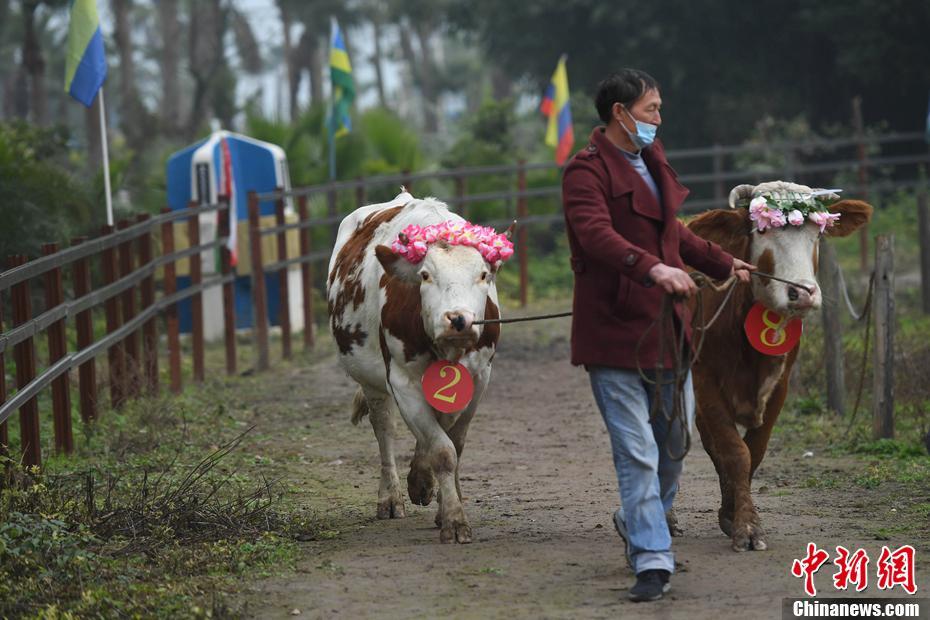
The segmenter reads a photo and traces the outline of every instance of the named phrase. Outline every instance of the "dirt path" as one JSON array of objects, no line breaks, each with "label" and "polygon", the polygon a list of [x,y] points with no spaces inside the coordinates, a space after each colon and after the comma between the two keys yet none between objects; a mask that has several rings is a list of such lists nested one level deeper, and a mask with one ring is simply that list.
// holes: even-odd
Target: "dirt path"
[{"label": "dirt path", "polygon": [[[296,574],[249,584],[241,592],[249,614],[261,618],[289,618],[293,609],[310,618],[507,617],[623,617],[713,618],[780,617],[781,598],[802,595],[801,582],[788,574],[792,562],[811,540],[832,553],[835,545],[866,549],[875,562],[882,544],[914,544],[918,549],[918,584],[925,573],[927,544],[912,540],[876,541],[873,528],[894,515],[878,494],[863,489],[809,489],[805,482],[851,465],[822,457],[804,458],[775,439],[769,456],[755,478],[753,492],[769,535],[770,551],[735,554],[717,526],[718,485],[710,460],[697,444],[686,462],[677,508],[684,536],[675,540],[677,559],[682,565],[665,600],[649,605],[629,604],[624,594],[633,581],[609,517],[619,501],[607,437],[594,405],[585,372],[568,365],[567,320],[507,327],[495,364],[493,380],[471,429],[461,470],[467,512],[476,537],[471,545],[441,545],[433,520],[436,508],[407,505],[407,519],[379,521],[374,518],[379,466],[377,446],[370,425],[350,426],[348,408],[354,389],[331,355],[277,375],[253,406],[262,457],[294,463],[286,469],[301,502],[325,512],[334,527],[322,540],[308,542]],[[400,475],[405,478],[413,441],[401,423]],[[819,572],[817,585],[825,596],[838,596],[831,583],[832,564]],[[879,596],[874,579],[865,595]]]}]

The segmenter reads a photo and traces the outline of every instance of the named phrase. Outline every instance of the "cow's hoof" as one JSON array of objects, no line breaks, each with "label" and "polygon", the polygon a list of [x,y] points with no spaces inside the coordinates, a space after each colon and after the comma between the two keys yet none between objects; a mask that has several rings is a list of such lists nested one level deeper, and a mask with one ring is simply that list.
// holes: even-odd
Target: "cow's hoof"
[{"label": "cow's hoof", "polygon": [[738,552],[749,551],[761,551],[767,549],[767,545],[764,540],[764,533],[761,527],[755,524],[747,524],[747,525],[737,528],[732,537],[732,546],[733,550]]},{"label": "cow's hoof", "polygon": [[733,529],[733,525],[732,516],[724,513],[722,509],[718,513],[718,522],[721,529],[723,533],[727,536],[732,536]]},{"label": "cow's hoof", "polygon": [[673,507],[666,514],[666,520],[670,536],[675,537],[683,536],[683,531],[679,525],[677,515]]},{"label": "cow's hoof", "polygon": [[410,500],[415,504],[425,506],[429,505],[432,501],[434,495],[435,485],[435,479],[431,469],[416,466],[416,461],[412,465],[407,477],[408,493]]},{"label": "cow's hoof", "polygon": [[438,510],[434,519],[434,524],[435,522],[436,527],[442,527],[442,513],[441,509],[439,510]]},{"label": "cow's hoof", "polygon": [[377,518],[382,519],[405,518],[405,507],[403,499],[399,497],[391,497],[378,501],[377,512]]},{"label": "cow's hoof", "polygon": [[462,544],[472,543],[472,532],[470,527],[467,522],[461,521],[450,521],[441,527],[440,534],[440,540],[442,544],[456,542]]}]

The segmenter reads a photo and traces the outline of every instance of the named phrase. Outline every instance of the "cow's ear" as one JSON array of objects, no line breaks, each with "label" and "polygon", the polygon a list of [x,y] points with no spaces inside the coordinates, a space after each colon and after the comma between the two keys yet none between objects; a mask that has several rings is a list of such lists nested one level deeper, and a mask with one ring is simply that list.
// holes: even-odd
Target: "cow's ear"
[{"label": "cow's ear", "polygon": [[409,283],[418,283],[419,279],[418,271],[418,267],[394,253],[391,248],[385,245],[378,245],[375,249],[376,256],[386,273]]},{"label": "cow's ear", "polygon": [[840,218],[831,227],[827,228],[825,232],[828,236],[835,237],[844,237],[849,235],[870,221],[873,211],[873,207],[865,202],[857,200],[842,200],[835,203],[828,208],[830,212],[840,214]]},{"label": "cow's ear", "polygon": [[729,253],[743,260],[747,259],[751,225],[747,209],[737,208],[733,209],[717,209],[702,213],[686,224],[690,230],[701,238],[716,243]]}]

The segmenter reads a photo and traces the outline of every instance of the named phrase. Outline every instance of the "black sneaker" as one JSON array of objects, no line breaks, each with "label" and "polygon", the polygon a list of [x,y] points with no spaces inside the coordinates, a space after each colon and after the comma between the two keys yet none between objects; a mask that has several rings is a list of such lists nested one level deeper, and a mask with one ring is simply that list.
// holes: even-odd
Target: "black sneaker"
[{"label": "black sneaker", "polygon": [[670,577],[669,571],[658,569],[650,569],[637,574],[636,578],[636,582],[629,592],[629,600],[637,602],[655,601],[661,599],[664,593],[669,591],[670,587],[669,581]]},{"label": "black sneaker", "polygon": [[630,552],[629,537],[625,525],[620,516],[621,511],[618,508],[613,515],[613,521],[615,529],[622,540],[623,540],[625,549],[625,556],[629,567],[633,570],[633,565]]}]

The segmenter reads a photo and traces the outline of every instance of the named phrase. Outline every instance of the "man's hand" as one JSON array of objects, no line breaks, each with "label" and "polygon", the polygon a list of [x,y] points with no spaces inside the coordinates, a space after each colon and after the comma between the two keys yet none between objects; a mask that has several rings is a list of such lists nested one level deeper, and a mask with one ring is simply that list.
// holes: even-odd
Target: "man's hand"
[{"label": "man's hand", "polygon": [[689,297],[697,291],[697,286],[689,275],[681,269],[676,268],[660,263],[656,263],[648,272],[649,277],[667,293],[685,297]]},{"label": "man's hand", "polygon": [[754,271],[758,268],[756,266],[736,258],[734,258],[730,276],[735,275],[742,283],[749,283],[751,279],[750,272]]}]

